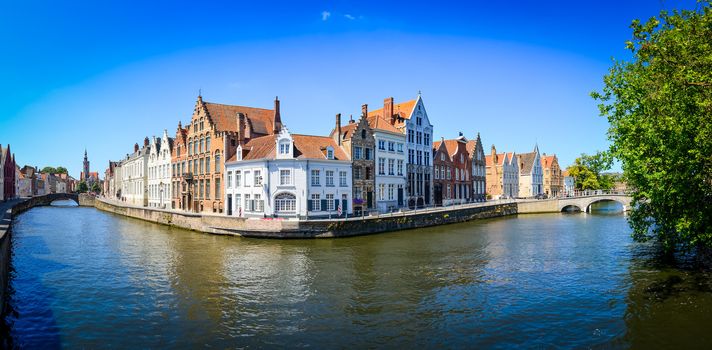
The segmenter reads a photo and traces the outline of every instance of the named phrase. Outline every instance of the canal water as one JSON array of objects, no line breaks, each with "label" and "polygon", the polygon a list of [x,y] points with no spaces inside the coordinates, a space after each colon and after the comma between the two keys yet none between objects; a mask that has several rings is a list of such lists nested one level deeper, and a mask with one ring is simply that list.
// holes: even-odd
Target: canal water
[{"label": "canal water", "polygon": [[625,217],[621,213],[527,215],[355,238],[312,240],[260,240],[202,234],[121,217],[90,208],[46,207],[31,209],[14,220],[10,312],[5,321],[14,346],[22,348],[225,348],[244,347],[387,348],[420,347],[512,348],[516,347],[603,348],[710,348],[712,342],[712,278],[689,261],[670,262],[657,256],[653,245],[632,243]]}]

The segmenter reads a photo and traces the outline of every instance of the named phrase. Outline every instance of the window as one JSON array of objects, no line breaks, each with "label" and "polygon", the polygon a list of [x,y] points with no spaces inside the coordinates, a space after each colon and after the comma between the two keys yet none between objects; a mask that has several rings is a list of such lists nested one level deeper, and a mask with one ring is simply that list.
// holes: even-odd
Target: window
[{"label": "window", "polygon": [[192,141],[189,141],[188,144],[188,155],[191,155],[192,143]]},{"label": "window", "polygon": [[446,193],[448,199],[451,198],[451,185],[449,184],[447,184],[447,188]]},{"label": "window", "polygon": [[415,162],[415,158],[414,154],[415,151],[411,149],[409,149],[408,152],[408,163],[410,164],[414,164]]},{"label": "window", "polygon": [[204,140],[202,137],[200,140],[199,148],[199,152],[202,153],[204,152]]},{"label": "window", "polygon": [[399,176],[402,176],[403,174],[403,160],[398,160],[397,171]]},{"label": "window", "polygon": [[180,148],[179,144],[176,148],[176,156],[179,157],[180,157],[181,153],[180,152]]},{"label": "window", "polygon": [[227,179],[226,186],[228,189],[231,188],[232,180],[232,171],[228,171],[230,172],[227,172]]},{"label": "window", "polygon": [[241,201],[242,199],[242,198],[241,194],[235,194],[235,213],[238,213],[236,214],[241,215],[241,210],[243,206]]},{"label": "window", "polygon": [[394,184],[388,184],[388,200],[393,200],[394,198]]},{"label": "window", "polygon": [[215,181],[215,197],[216,199],[220,199],[221,197],[221,180],[220,178],[216,178]]},{"label": "window", "polygon": [[312,194],[311,196],[312,210],[315,211],[321,211],[321,207],[320,194]]},{"label": "window", "polygon": [[445,154],[443,153],[441,153],[441,161],[445,161]]},{"label": "window", "polygon": [[435,169],[435,177],[434,177],[437,181],[440,177],[440,174],[439,167],[436,166]]},{"label": "window", "polygon": [[365,170],[365,178],[366,180],[370,180],[372,178],[371,173],[371,169],[370,167],[366,167]]},{"label": "window", "polygon": [[390,175],[394,175],[394,166],[395,160],[393,159],[388,159],[388,174]]},{"label": "window", "polygon": [[422,156],[423,152],[421,151],[417,151],[417,164],[420,165],[422,164]]},{"label": "window", "polygon": [[205,181],[201,180],[199,182],[199,198],[202,199],[204,194],[204,182]]},{"label": "window", "polygon": [[368,148],[366,148],[365,151],[365,159],[367,160],[371,160],[372,158],[372,149]]},{"label": "window", "polygon": [[362,199],[362,191],[361,187],[355,187],[354,190],[354,198],[357,199]]},{"label": "window", "polygon": [[220,169],[221,163],[220,164],[221,157],[219,153],[218,152],[215,156],[215,173],[220,173],[221,171],[221,167]]},{"label": "window", "polygon": [[385,141],[383,140],[379,140],[378,142],[378,146],[379,150],[385,150]]},{"label": "window", "polygon": [[208,199],[210,198],[210,181],[209,179],[205,181],[205,198]]},{"label": "window", "polygon": [[291,171],[289,170],[280,170],[280,185],[290,185],[291,183]]},{"label": "window", "polygon": [[423,157],[424,155],[424,165],[429,166],[430,164],[430,156],[429,152],[424,152]]},{"label": "window", "polygon": [[424,143],[422,144],[426,145],[430,145],[431,143],[430,138],[430,134],[427,132],[425,132],[424,135]]},{"label": "window", "polygon": [[210,152],[211,146],[210,148],[211,144],[211,139],[212,138],[208,137],[206,139],[206,152]]},{"label": "window", "polygon": [[289,144],[291,144],[287,141],[282,141],[284,142],[280,142],[279,147],[279,153],[283,155],[285,155],[289,154]]},{"label": "window", "polygon": [[199,142],[195,141],[193,143],[193,155],[197,154],[198,152],[198,143]]},{"label": "window", "polygon": [[407,140],[409,143],[413,143],[414,139],[414,131],[412,130],[408,130],[407,133]]},{"label": "window", "polygon": [[447,180],[451,180],[452,176],[452,169],[449,167],[447,167]]},{"label": "window", "polygon": [[403,143],[398,143],[397,145],[397,149],[398,153],[402,153],[404,152],[403,149]]},{"label": "window", "polygon": [[313,169],[315,170],[311,170],[311,185],[314,186],[320,186],[320,170]]},{"label": "window", "polygon": [[340,171],[339,174],[340,186],[342,187],[346,187],[347,185],[347,172],[345,171]]},{"label": "window", "polygon": [[200,163],[199,172],[200,170],[199,174],[202,174],[204,169],[204,160],[202,157],[199,161]]},{"label": "window", "polygon": [[249,180],[251,179],[250,176],[250,171],[245,171],[244,174],[244,186],[246,187],[250,185]]},{"label": "window", "polygon": [[241,187],[242,183],[241,182],[242,178],[241,177],[241,171],[236,171],[235,174],[235,187]]},{"label": "window", "polygon": [[380,175],[385,175],[385,159],[383,158],[379,158],[378,161],[378,166],[379,171],[378,171]]},{"label": "window", "polygon": [[[205,173],[209,173],[210,171],[210,159],[211,158],[207,157],[205,159]],[[216,158],[216,172],[218,172],[217,165],[217,155]]]},{"label": "window", "polygon": [[255,170],[254,173],[254,185],[255,187],[260,186],[262,185],[262,181],[261,170]]},{"label": "window", "polygon": [[335,207],[334,194],[327,194],[325,195],[326,199],[327,211],[334,211],[335,209]]},{"label": "window", "polygon": [[334,159],[334,153],[333,149],[329,148],[327,150],[327,159]]},{"label": "window", "polygon": [[388,144],[388,151],[393,152],[395,151],[395,142],[389,141]]},{"label": "window", "polygon": [[327,170],[326,172],[325,170],[326,182],[326,186],[334,186],[334,171],[332,170]]},{"label": "window", "polygon": [[362,168],[359,166],[355,166],[353,170],[354,172],[354,178],[357,179],[361,179],[361,175]]},{"label": "window", "polygon": [[367,134],[366,135],[366,130],[362,130],[361,133],[361,138],[364,139],[366,138]]},{"label": "window", "polygon": [[416,144],[421,144],[422,138],[422,132],[417,132],[416,135]]},{"label": "window", "polygon": [[362,148],[360,147],[354,147],[354,156],[353,156],[355,160],[361,159],[362,153]]},{"label": "window", "polygon": [[294,213],[296,210],[296,198],[293,194],[287,193],[283,193],[275,196],[275,211],[279,213]]},{"label": "window", "polygon": [[385,200],[385,184],[379,184],[379,200]]},{"label": "window", "polygon": [[464,163],[464,156],[461,152],[460,157],[460,163]]},{"label": "window", "polygon": [[254,210],[258,212],[262,212],[264,208],[264,203],[262,199],[261,201],[261,195],[259,194],[255,194],[254,197]]},{"label": "window", "polygon": [[252,211],[253,209],[252,204],[251,206],[250,194],[245,194],[245,199],[244,203],[245,211]]}]

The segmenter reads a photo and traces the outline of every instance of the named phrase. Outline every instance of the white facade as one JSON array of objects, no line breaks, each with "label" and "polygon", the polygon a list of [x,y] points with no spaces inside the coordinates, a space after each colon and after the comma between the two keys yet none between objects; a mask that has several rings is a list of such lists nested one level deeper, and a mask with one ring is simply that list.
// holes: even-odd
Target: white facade
[{"label": "white facade", "polygon": [[503,171],[502,175],[503,177],[502,181],[503,187],[503,195],[507,198],[514,198],[519,196],[519,166],[516,154],[512,152],[513,153],[505,153],[505,157],[503,163]]},{"label": "white facade", "polygon": [[398,151],[397,144],[405,144],[405,134],[390,132],[382,129],[374,128],[373,132],[375,140],[375,179],[376,207],[380,213],[392,211],[405,206],[407,202],[405,197],[406,175],[406,153]]},{"label": "white facade", "polygon": [[406,119],[406,124],[407,163],[406,178],[408,183],[405,203],[411,203],[411,201],[419,206],[433,204],[433,183],[432,158],[433,126],[430,122],[421,97],[419,94],[409,119]]},{"label": "white facade", "polygon": [[519,197],[531,197],[543,193],[543,171],[538,146],[535,145],[534,152],[519,155],[519,168],[520,172],[519,179]]},{"label": "white facade", "polygon": [[122,174],[121,189],[122,200],[131,205],[140,206],[147,206],[148,200],[147,194],[148,176],[148,158],[150,147],[146,141],[144,147],[135,151],[134,153],[129,155],[121,164],[123,172]]},{"label": "white facade", "polygon": [[[230,216],[247,217],[274,217],[287,218],[336,217],[340,206],[342,217],[352,215],[352,183],[351,162],[347,159],[334,159],[336,145],[331,138],[321,138],[325,144],[319,145],[310,144],[301,141],[305,136],[290,134],[285,126],[277,136],[266,136],[252,140],[244,146],[238,146],[236,161],[225,162],[225,192],[226,214]],[[271,151],[261,155],[247,154],[243,160],[242,155],[251,150],[256,143],[262,144],[261,150],[271,146]],[[324,148],[323,158],[319,149]],[[296,155],[295,149],[301,151]],[[307,151],[310,146],[312,151]]]},{"label": "white facade", "polygon": [[122,197],[121,192],[121,176],[122,166],[121,168],[122,161],[114,167],[113,175],[105,181],[109,181],[109,193],[106,194],[107,197],[113,199],[119,199]]},{"label": "white facade", "polygon": [[168,136],[165,129],[163,135],[159,140],[153,137],[148,158],[148,163],[147,167],[148,171],[148,206],[156,208],[171,208],[171,155],[172,141]]}]

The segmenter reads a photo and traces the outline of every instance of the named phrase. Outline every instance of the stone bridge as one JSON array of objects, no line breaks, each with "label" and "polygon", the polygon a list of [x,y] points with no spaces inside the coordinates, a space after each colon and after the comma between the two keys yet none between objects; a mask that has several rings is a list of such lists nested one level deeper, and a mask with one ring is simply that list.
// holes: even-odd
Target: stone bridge
[{"label": "stone bridge", "polygon": [[59,200],[72,200],[80,206],[87,206],[94,207],[94,196],[87,194],[61,193],[54,193],[45,195],[31,197],[14,206],[13,210],[13,214],[17,214],[38,206],[48,206],[52,204],[52,202]]},{"label": "stone bridge", "polygon": [[571,209],[575,211],[590,212],[590,208],[591,204],[602,201],[614,201],[620,203],[623,207],[624,212],[630,209],[632,199],[628,194],[622,193],[612,193],[602,192],[598,193],[594,192],[590,194],[581,195],[574,197],[568,197],[539,200],[526,200],[518,201],[518,213],[533,213],[560,212]]}]

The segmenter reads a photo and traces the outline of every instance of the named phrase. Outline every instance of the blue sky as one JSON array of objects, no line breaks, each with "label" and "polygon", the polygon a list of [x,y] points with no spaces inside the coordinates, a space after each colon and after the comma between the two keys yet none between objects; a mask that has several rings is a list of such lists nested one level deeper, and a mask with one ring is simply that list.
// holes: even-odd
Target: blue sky
[{"label": "blue sky", "polygon": [[663,9],[694,8],[694,1],[510,2],[358,2],[336,1],[282,2],[82,1],[4,1],[0,13],[0,144],[10,144],[20,164],[66,166],[74,177],[79,175],[84,148],[88,149],[93,171],[103,172],[109,160],[118,160],[132,150],[133,144],[167,129],[173,137],[179,120],[188,123],[200,88],[206,101],[270,108],[277,94],[282,102],[282,119],[293,133],[327,134],[333,126],[335,113],[358,115],[362,103],[379,109],[384,98],[392,96],[398,101],[413,99],[420,90],[438,139],[455,137],[461,131],[470,138],[480,132],[487,152],[493,143],[499,151],[528,152],[538,143],[542,152],[557,154],[564,168],[583,152],[590,153],[607,148],[606,125],[589,93],[600,88],[612,58],[627,58],[623,43],[631,37],[629,23],[636,18],[646,19]]}]

